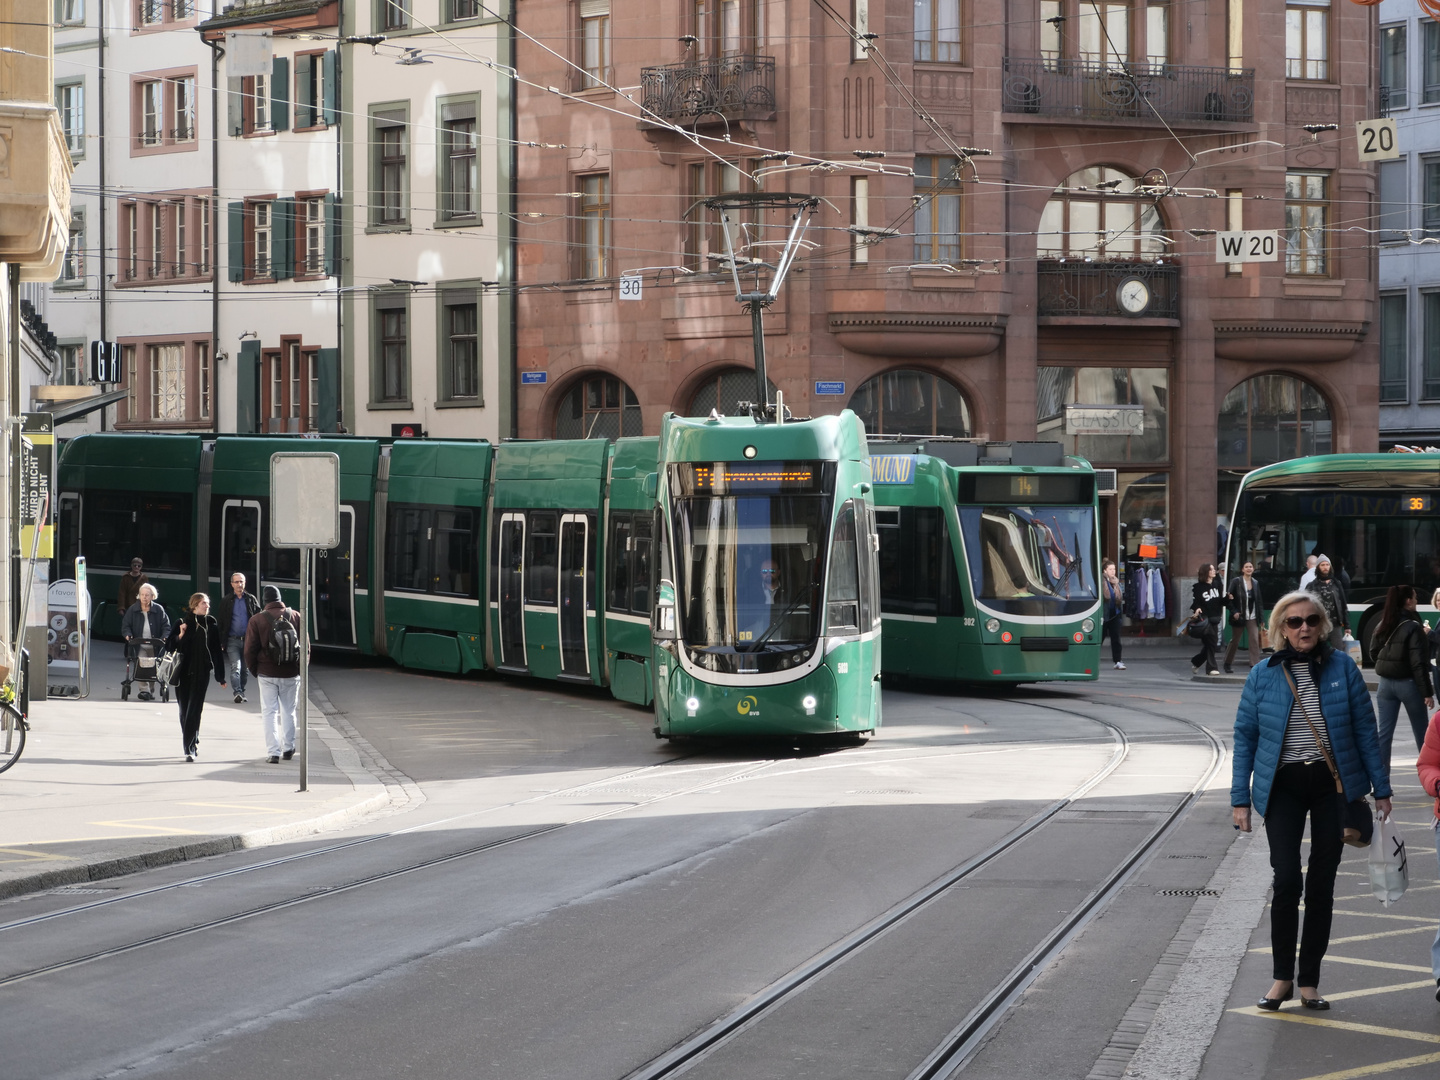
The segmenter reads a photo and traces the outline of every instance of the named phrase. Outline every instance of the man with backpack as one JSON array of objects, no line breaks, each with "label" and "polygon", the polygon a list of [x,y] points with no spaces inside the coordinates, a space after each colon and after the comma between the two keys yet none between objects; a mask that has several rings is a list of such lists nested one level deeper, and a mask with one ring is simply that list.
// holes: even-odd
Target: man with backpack
[{"label": "man with backpack", "polygon": [[276,764],[283,758],[288,761],[295,753],[296,711],[300,679],[300,656],[303,634],[299,613],[284,605],[279,589],[270,584],[262,588],[263,608],[248,621],[245,635],[244,656],[245,666],[260,684],[262,720],[269,763]]}]

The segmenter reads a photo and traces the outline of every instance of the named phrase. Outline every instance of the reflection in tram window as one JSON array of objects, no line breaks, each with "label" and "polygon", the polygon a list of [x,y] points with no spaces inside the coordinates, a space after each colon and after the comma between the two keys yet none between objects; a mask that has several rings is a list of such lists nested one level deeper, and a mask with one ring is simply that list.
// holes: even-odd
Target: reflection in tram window
[{"label": "reflection in tram window", "polygon": [[557,515],[552,512],[539,512],[530,514],[530,531],[525,600],[527,604],[552,605],[556,604],[558,546],[557,541]]},{"label": "reflection in tram window", "polygon": [[959,616],[963,608],[950,540],[941,507],[880,507],[875,511],[878,528],[881,605],[884,612],[928,616]]},{"label": "reflection in tram window", "polygon": [[472,597],[478,597],[475,575],[476,543],[475,515],[471,509],[391,505],[387,521],[385,584],[387,589]]},{"label": "reflection in tram window", "polygon": [[1093,605],[1096,595],[1094,509],[1087,506],[990,506],[959,508],[976,596],[989,606],[1014,614],[1068,614]]}]

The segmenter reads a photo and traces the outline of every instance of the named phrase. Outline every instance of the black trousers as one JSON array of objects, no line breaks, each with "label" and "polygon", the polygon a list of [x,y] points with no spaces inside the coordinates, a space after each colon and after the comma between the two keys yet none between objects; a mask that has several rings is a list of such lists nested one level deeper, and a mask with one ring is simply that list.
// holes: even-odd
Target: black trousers
[{"label": "black trousers", "polygon": [[[1318,987],[1321,961],[1328,947],[1332,918],[1335,879],[1343,852],[1345,797],[1336,791],[1333,777],[1324,761],[1286,765],[1278,768],[1268,802],[1265,824],[1274,878],[1271,912],[1274,979],[1296,980],[1299,986]],[[1311,821],[1311,846],[1307,873],[1302,878],[1301,851],[1307,813]],[[1304,927],[1301,932],[1298,907],[1303,894],[1305,905]],[[1296,934],[1299,938],[1298,979],[1296,969]]]},{"label": "black trousers", "polygon": [[188,754],[192,752],[198,741],[198,734],[201,722],[201,716],[210,679],[210,674],[207,670],[202,679],[193,681],[183,677],[173,686],[179,708],[182,737],[182,752]]},{"label": "black trousers", "polygon": [[1205,634],[1200,640],[1201,651],[1191,658],[1191,665],[1202,667],[1205,671],[1218,670],[1219,666],[1217,662],[1216,651],[1218,644],[1218,619],[1209,619],[1205,625]]},{"label": "black trousers", "polygon": [[1120,663],[1122,659],[1121,652],[1120,630],[1123,619],[1123,615],[1118,615],[1112,618],[1105,619],[1102,624],[1102,642],[1108,634],[1111,645],[1112,659],[1114,663]]}]

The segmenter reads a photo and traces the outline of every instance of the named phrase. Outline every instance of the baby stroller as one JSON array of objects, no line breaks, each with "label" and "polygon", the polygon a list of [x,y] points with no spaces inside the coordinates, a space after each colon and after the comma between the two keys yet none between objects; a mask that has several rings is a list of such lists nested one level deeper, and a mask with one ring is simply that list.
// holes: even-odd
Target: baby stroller
[{"label": "baby stroller", "polygon": [[126,653],[127,663],[125,676],[121,688],[121,701],[129,700],[132,683],[139,682],[145,687],[138,696],[143,700],[153,700],[156,688],[159,683],[160,699],[165,702],[169,702],[170,688],[157,677],[157,666],[161,654],[160,643],[155,639],[126,641]]}]

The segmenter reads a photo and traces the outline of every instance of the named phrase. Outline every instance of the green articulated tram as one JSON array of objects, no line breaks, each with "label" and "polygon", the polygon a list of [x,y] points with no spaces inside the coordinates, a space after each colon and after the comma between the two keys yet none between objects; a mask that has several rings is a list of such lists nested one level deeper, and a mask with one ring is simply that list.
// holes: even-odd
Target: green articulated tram
[{"label": "green articulated tram", "polygon": [[849,412],[812,421],[764,425],[748,419],[688,421],[667,417],[662,438],[489,443],[460,441],[125,434],[85,435],[67,442],[58,466],[59,576],[85,554],[97,634],[118,637],[122,612],[115,607],[120,577],[137,554],[172,614],[197,590],[220,596],[235,570],[245,573],[251,590],[276,584],[290,604],[298,604],[299,556],[269,544],[269,461],[278,449],[334,452],[341,465],[341,544],[316,556],[311,607],[316,646],[388,657],[406,668],[456,673],[480,670],[607,687],[619,699],[655,707],[657,735],[857,735],[879,726],[879,636],[872,501],[863,425]]},{"label": "green articulated tram", "polygon": [[1085,460],[1064,455],[1060,444],[1054,442],[989,444],[959,439],[870,436],[874,478],[886,673],[980,684],[1095,680],[1098,672],[1101,624],[1095,470]]}]

